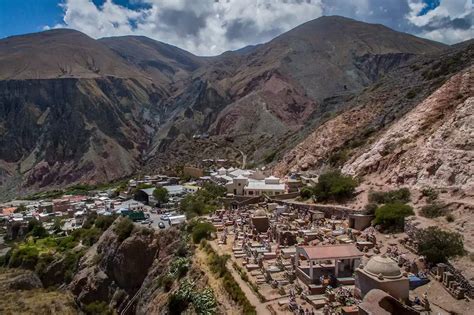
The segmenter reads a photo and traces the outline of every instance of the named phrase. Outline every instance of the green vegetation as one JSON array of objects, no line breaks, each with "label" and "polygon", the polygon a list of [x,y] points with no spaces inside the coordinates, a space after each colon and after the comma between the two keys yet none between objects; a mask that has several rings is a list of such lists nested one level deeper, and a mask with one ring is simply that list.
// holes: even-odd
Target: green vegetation
[{"label": "green vegetation", "polygon": [[202,246],[208,255],[208,259],[211,271],[218,277],[222,279],[223,286],[231,298],[235,302],[242,307],[242,314],[256,314],[255,307],[251,305],[244,293],[227,268],[225,263],[229,257],[223,256],[223,257],[218,255],[207,242],[203,242]]},{"label": "green vegetation", "polygon": [[436,218],[438,217],[447,215],[448,211],[448,210],[445,205],[438,203],[434,203],[423,206],[421,209],[420,214],[425,217],[430,218]]},{"label": "green vegetation", "polygon": [[169,195],[167,189],[166,189],[163,187],[159,187],[154,190],[153,195],[159,204],[166,203],[169,201]]},{"label": "green vegetation", "polygon": [[27,210],[25,205],[24,204],[20,204],[17,208],[18,209],[15,209],[14,213],[21,213]]},{"label": "green vegetation", "polygon": [[28,231],[27,236],[32,236],[38,238],[43,238],[47,236],[49,234],[48,233],[44,227],[43,228],[42,223],[35,219],[28,222]]},{"label": "green vegetation", "polygon": [[404,222],[404,218],[414,214],[412,207],[399,202],[393,203],[388,203],[378,208],[375,212],[375,216],[374,225],[381,225],[383,229],[387,230],[398,231],[403,230]]},{"label": "green vegetation", "polygon": [[424,187],[421,191],[422,195],[427,198],[427,201],[431,203],[438,199],[438,193],[434,188],[430,187]]},{"label": "green vegetation", "polygon": [[449,74],[457,71],[462,68],[465,61],[464,60],[466,57],[469,58],[468,56],[464,56],[462,51],[457,54],[444,58],[433,64],[431,68],[426,70],[422,73],[423,79],[429,80],[445,76]]},{"label": "green vegetation", "polygon": [[201,242],[201,240],[206,239],[206,240],[211,238],[212,234],[217,230],[215,228],[211,223],[207,222],[197,222],[197,223],[193,225],[191,234],[192,236],[193,242],[196,244]]},{"label": "green vegetation", "polygon": [[133,222],[128,218],[121,218],[117,224],[115,226],[113,230],[117,235],[118,236],[118,240],[121,242],[130,236],[133,230],[134,226]]},{"label": "green vegetation", "polygon": [[306,200],[312,197],[313,193],[313,188],[309,187],[302,187],[300,191],[300,195],[301,199]]},{"label": "green vegetation", "polygon": [[214,296],[212,289],[208,288],[201,291],[197,291],[194,287],[194,283],[187,280],[182,281],[178,290],[169,296],[168,304],[168,308],[169,314],[182,314],[188,308],[189,304],[192,304],[197,314],[215,314],[216,312],[217,302]]},{"label": "green vegetation", "polygon": [[410,202],[411,195],[409,189],[407,188],[401,188],[401,189],[384,192],[378,191],[380,192],[375,192],[373,191],[369,192],[369,202],[372,203],[380,204],[395,203],[406,203]]},{"label": "green vegetation", "polygon": [[179,279],[180,278],[184,277],[188,271],[190,263],[189,259],[185,257],[178,257],[178,258],[174,260],[171,264],[170,269],[170,273],[172,274]]},{"label": "green vegetation", "polygon": [[[46,273],[54,272],[54,279],[60,279],[66,283],[70,282],[77,268],[78,262],[88,247],[96,243],[103,232],[112,223],[113,217],[95,216],[91,216],[89,220],[89,228],[80,228],[73,231],[68,236],[48,235],[45,231],[40,222],[34,220],[30,222],[28,228],[29,232],[27,237],[24,241],[15,243],[12,248],[2,259],[0,266],[12,268],[21,268],[34,270],[42,280],[47,279],[47,285],[58,285],[63,283],[51,283],[50,277]],[[57,269],[47,271],[48,267],[54,262],[60,262]]]},{"label": "green vegetation", "polygon": [[216,210],[219,204],[219,198],[225,196],[226,192],[225,188],[216,184],[206,183],[203,187],[194,194],[187,195],[180,203],[180,210],[185,213],[188,219],[199,216],[211,213]]},{"label": "green vegetation", "polygon": [[277,151],[272,151],[274,152],[271,152],[264,157],[264,162],[265,164],[269,164],[274,161],[277,154]]},{"label": "green vegetation", "polygon": [[317,183],[314,188],[314,194],[318,201],[328,201],[333,200],[339,202],[351,198],[357,186],[357,181],[350,176],[343,175],[339,170],[335,170],[320,175]]},{"label": "green vegetation", "polygon": [[374,215],[378,207],[378,205],[374,203],[369,203],[365,205],[364,209],[366,214],[370,215]]},{"label": "green vegetation", "polygon": [[416,97],[416,95],[420,92],[420,88],[416,87],[418,88],[413,88],[408,91],[406,95],[407,100],[408,99],[412,99]]},{"label": "green vegetation", "polygon": [[447,262],[449,258],[457,256],[464,255],[465,251],[463,245],[463,239],[461,234],[455,232],[451,232],[443,230],[438,227],[431,227],[419,231],[416,236],[416,240],[418,241],[418,250],[419,254],[425,256],[427,261],[432,264],[443,262]]},{"label": "green vegetation", "polygon": [[91,303],[84,306],[83,311],[88,315],[112,315],[113,311],[109,308],[107,303],[102,301],[96,301]]}]

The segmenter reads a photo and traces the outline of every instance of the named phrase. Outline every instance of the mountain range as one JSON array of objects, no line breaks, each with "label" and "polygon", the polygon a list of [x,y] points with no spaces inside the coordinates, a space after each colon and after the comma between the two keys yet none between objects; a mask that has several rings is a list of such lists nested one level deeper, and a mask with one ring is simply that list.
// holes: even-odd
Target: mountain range
[{"label": "mountain range", "polygon": [[[225,158],[252,166],[267,166],[282,175],[292,171],[314,171],[331,166],[359,175],[390,178],[390,183],[414,183],[429,166],[422,162],[427,150],[442,150],[447,140],[453,157],[445,161],[446,152],[436,151],[440,159],[433,172],[434,184],[471,186],[472,169],[464,168],[456,181],[449,169],[455,168],[460,154],[472,166],[472,142],[466,134],[472,135],[472,41],[450,46],[394,31],[382,25],[370,24],[332,15],[307,22],[266,43],[211,57],[200,57],[173,46],[141,36],[110,37],[96,40],[75,30],[59,29],[7,38],[0,41],[0,195],[5,196],[77,183],[95,183],[111,181],[142,171],[173,171],[187,163],[198,163],[205,158]],[[210,135],[196,140],[195,134]],[[426,111],[438,114],[425,118]],[[425,148],[427,140],[437,143]],[[441,168],[444,175],[435,174]],[[413,168],[407,173],[405,165]]]}]

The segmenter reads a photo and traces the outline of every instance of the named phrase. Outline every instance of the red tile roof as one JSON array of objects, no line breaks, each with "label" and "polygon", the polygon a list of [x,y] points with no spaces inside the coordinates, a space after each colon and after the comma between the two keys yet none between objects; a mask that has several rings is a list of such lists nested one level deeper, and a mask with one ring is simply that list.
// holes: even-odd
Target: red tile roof
[{"label": "red tile roof", "polygon": [[306,253],[307,257],[311,260],[338,259],[342,259],[356,257],[360,257],[364,254],[353,244],[342,244],[340,245],[334,245],[312,246],[302,246],[301,249]]}]

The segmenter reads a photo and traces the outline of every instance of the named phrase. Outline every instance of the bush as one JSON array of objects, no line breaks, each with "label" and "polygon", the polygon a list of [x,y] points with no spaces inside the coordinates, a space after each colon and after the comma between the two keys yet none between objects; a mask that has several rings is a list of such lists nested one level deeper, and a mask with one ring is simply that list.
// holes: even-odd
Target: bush
[{"label": "bush", "polygon": [[199,222],[193,227],[192,234],[192,238],[194,243],[196,244],[201,242],[201,240],[206,239],[210,239],[212,234],[212,233],[216,231],[214,226],[211,223],[207,222]]},{"label": "bush", "polygon": [[311,198],[311,197],[313,194],[313,189],[310,187],[302,187],[300,191],[300,197],[305,200]]},{"label": "bush", "polygon": [[83,309],[86,314],[91,315],[106,315],[113,314],[112,310],[109,308],[107,303],[102,301],[96,301],[85,305]]},{"label": "bush", "polygon": [[12,268],[20,267],[33,270],[38,262],[39,256],[39,251],[34,245],[30,246],[31,245],[26,245],[26,246],[14,249],[12,251],[8,264],[9,267]]},{"label": "bush", "polygon": [[378,208],[375,212],[375,216],[374,225],[381,225],[384,229],[388,229],[396,231],[403,230],[404,222],[404,218],[414,214],[412,207],[409,206],[402,203],[396,202],[398,203],[389,203],[382,206]]},{"label": "bush", "polygon": [[82,241],[83,244],[87,246],[91,246],[98,241],[102,232],[97,228],[93,227],[95,228],[86,229],[82,228],[74,230],[71,234],[75,241]]},{"label": "bush", "polygon": [[389,191],[387,192],[377,192],[371,191],[369,194],[369,202],[372,203],[380,204],[397,203],[408,203],[410,200],[411,196],[410,192],[408,188],[401,188],[401,189]]},{"label": "bush", "polygon": [[116,218],[115,216],[109,216],[99,215],[95,221],[95,227],[96,227],[103,231],[107,230],[109,228]]},{"label": "bush", "polygon": [[130,236],[133,230],[134,225],[132,221],[128,218],[121,218],[114,228],[114,232],[118,235],[118,240],[121,242]]},{"label": "bush", "polygon": [[47,236],[49,234],[48,233],[44,227],[43,228],[42,223],[35,219],[28,222],[28,231],[27,235],[39,238],[43,238]]},{"label": "bush", "polygon": [[378,207],[377,204],[373,203],[369,203],[365,205],[364,209],[366,214],[370,215],[374,215]]},{"label": "bush", "polygon": [[427,198],[427,201],[431,203],[432,202],[438,198],[438,192],[434,189],[431,187],[426,187],[421,190],[422,195]]},{"label": "bush", "polygon": [[320,175],[318,181],[314,189],[314,193],[316,197],[319,201],[326,201],[330,200],[341,201],[352,197],[356,187],[357,187],[357,183],[351,176],[347,176],[343,175],[340,171],[330,171]]},{"label": "bush", "polygon": [[446,218],[447,222],[452,223],[450,222],[454,222],[455,218],[452,214],[447,214],[445,218]]},{"label": "bush", "polygon": [[428,262],[434,264],[442,262],[447,262],[449,258],[465,254],[465,251],[463,245],[463,239],[461,234],[442,230],[438,227],[431,227],[419,231],[416,236],[416,240],[418,241],[418,250],[419,254],[424,256]]},{"label": "bush", "polygon": [[159,204],[163,203],[167,203],[169,200],[169,194],[167,189],[163,187],[158,187],[153,191],[153,195]]},{"label": "bush", "polygon": [[171,263],[170,272],[171,274],[175,275],[178,279],[183,277],[184,276],[185,276],[188,271],[189,267],[189,261],[188,259],[183,257],[179,257]]},{"label": "bush", "polygon": [[435,218],[446,215],[447,214],[447,210],[444,205],[437,203],[433,203],[435,204],[429,204],[422,207],[420,213],[423,216],[429,218]]}]

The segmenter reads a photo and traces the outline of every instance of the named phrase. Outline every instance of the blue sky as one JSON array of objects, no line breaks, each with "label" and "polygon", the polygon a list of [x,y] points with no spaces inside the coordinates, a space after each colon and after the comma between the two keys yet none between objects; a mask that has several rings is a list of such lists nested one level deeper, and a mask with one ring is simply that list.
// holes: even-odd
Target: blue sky
[{"label": "blue sky", "polygon": [[419,36],[451,44],[472,38],[472,0],[0,0],[0,38],[60,27],[77,29],[95,38],[124,35],[143,35],[178,46],[200,55],[214,55],[230,49],[237,49],[247,45],[264,42],[300,24],[323,15],[340,15],[371,23],[380,23],[392,28]]}]

